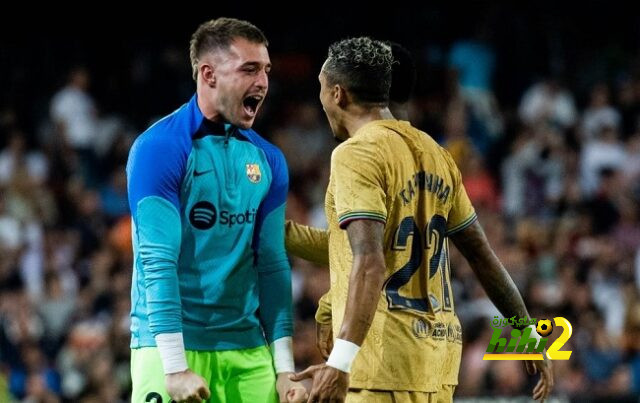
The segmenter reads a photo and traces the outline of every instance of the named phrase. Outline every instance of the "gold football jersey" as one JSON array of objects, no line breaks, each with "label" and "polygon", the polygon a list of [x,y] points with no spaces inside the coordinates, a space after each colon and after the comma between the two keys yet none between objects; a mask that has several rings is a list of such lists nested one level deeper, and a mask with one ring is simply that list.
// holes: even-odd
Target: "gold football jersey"
[{"label": "gold football jersey", "polygon": [[325,201],[325,208],[329,226],[329,261],[332,291],[328,294],[334,332],[337,336],[343,320],[353,259],[347,234],[343,229],[353,220],[370,219],[385,223],[384,250],[386,265],[386,280],[380,294],[373,323],[352,368],[349,386],[353,388],[435,392],[440,384],[457,384],[461,347],[461,328],[456,316],[450,277],[448,236],[469,226],[477,218],[461,181],[461,175],[451,156],[428,135],[412,127],[407,121],[380,120],[368,123],[358,130],[354,136],[337,147],[332,154],[330,179]]}]

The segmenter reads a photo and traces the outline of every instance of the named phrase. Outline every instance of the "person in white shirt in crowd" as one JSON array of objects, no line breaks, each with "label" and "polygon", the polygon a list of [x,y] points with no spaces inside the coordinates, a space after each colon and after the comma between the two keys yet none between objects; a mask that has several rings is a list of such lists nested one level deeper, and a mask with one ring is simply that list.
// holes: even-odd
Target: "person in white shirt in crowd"
[{"label": "person in white shirt in crowd", "polygon": [[589,141],[594,140],[601,130],[605,127],[611,127],[619,129],[621,124],[621,115],[618,110],[611,105],[610,100],[610,93],[606,84],[602,83],[598,83],[591,88],[590,101],[588,108],[584,111],[580,126],[580,135],[583,141]]},{"label": "person in white shirt in crowd", "polygon": [[556,125],[563,129],[567,129],[576,123],[578,115],[573,96],[568,90],[563,87],[557,79],[550,78],[540,82],[536,83],[525,92],[519,105],[518,114],[521,120],[528,125],[533,125],[544,122]]}]

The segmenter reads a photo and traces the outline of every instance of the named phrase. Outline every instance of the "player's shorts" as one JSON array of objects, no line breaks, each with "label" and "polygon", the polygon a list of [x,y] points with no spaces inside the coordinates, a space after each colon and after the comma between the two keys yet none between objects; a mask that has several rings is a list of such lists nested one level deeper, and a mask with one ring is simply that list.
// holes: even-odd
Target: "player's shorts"
[{"label": "player's shorts", "polygon": [[345,403],[449,403],[453,402],[453,396],[456,385],[442,385],[437,392],[391,391],[376,390],[360,389],[349,389]]},{"label": "player's shorts", "polygon": [[[441,382],[445,384],[457,385],[462,353],[462,336],[460,322],[457,316],[454,316],[447,319],[446,322],[448,333],[446,344],[447,352],[444,361],[442,378]],[[460,328],[460,331],[455,330]]]},{"label": "player's shorts", "polygon": [[[212,397],[206,402],[227,403],[277,403],[276,380],[270,352],[266,346],[260,346],[255,348],[238,350],[218,351],[186,351],[187,362],[190,369],[208,381]],[[131,403],[168,403],[172,402],[165,389],[165,377],[159,353],[156,347],[146,347],[131,350],[131,371],[133,387]]]}]

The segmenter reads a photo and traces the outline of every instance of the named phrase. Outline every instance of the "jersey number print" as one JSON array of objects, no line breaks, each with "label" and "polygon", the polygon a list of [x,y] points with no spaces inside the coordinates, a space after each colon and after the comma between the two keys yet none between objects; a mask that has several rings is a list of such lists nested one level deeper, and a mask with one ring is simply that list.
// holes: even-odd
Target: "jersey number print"
[{"label": "jersey number print", "polygon": [[[452,302],[450,284],[450,271],[447,264],[448,260],[446,242],[446,219],[440,215],[434,215],[423,231],[418,227],[414,218],[410,216],[404,218],[394,233],[392,250],[399,251],[406,250],[409,237],[413,237],[410,254],[410,260],[386,280],[384,287],[388,303],[390,309],[411,309],[421,312],[436,312],[442,309],[446,311],[452,311]],[[439,302],[437,297],[427,291],[427,287],[423,285],[435,277],[439,270],[441,270],[442,294]],[[420,290],[425,290],[423,295],[416,297],[405,297],[400,295],[399,288],[415,282]],[[426,250],[430,251],[428,279],[426,282],[418,274],[424,259],[424,254]]]}]

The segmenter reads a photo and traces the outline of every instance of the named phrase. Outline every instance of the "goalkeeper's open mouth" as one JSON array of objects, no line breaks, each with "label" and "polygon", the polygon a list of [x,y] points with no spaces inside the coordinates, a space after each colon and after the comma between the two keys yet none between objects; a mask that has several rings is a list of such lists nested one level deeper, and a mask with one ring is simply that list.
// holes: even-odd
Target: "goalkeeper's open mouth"
[{"label": "goalkeeper's open mouth", "polygon": [[245,97],[243,101],[243,105],[245,113],[252,118],[256,115],[259,108],[261,104],[264,99],[264,95],[250,95]]}]

